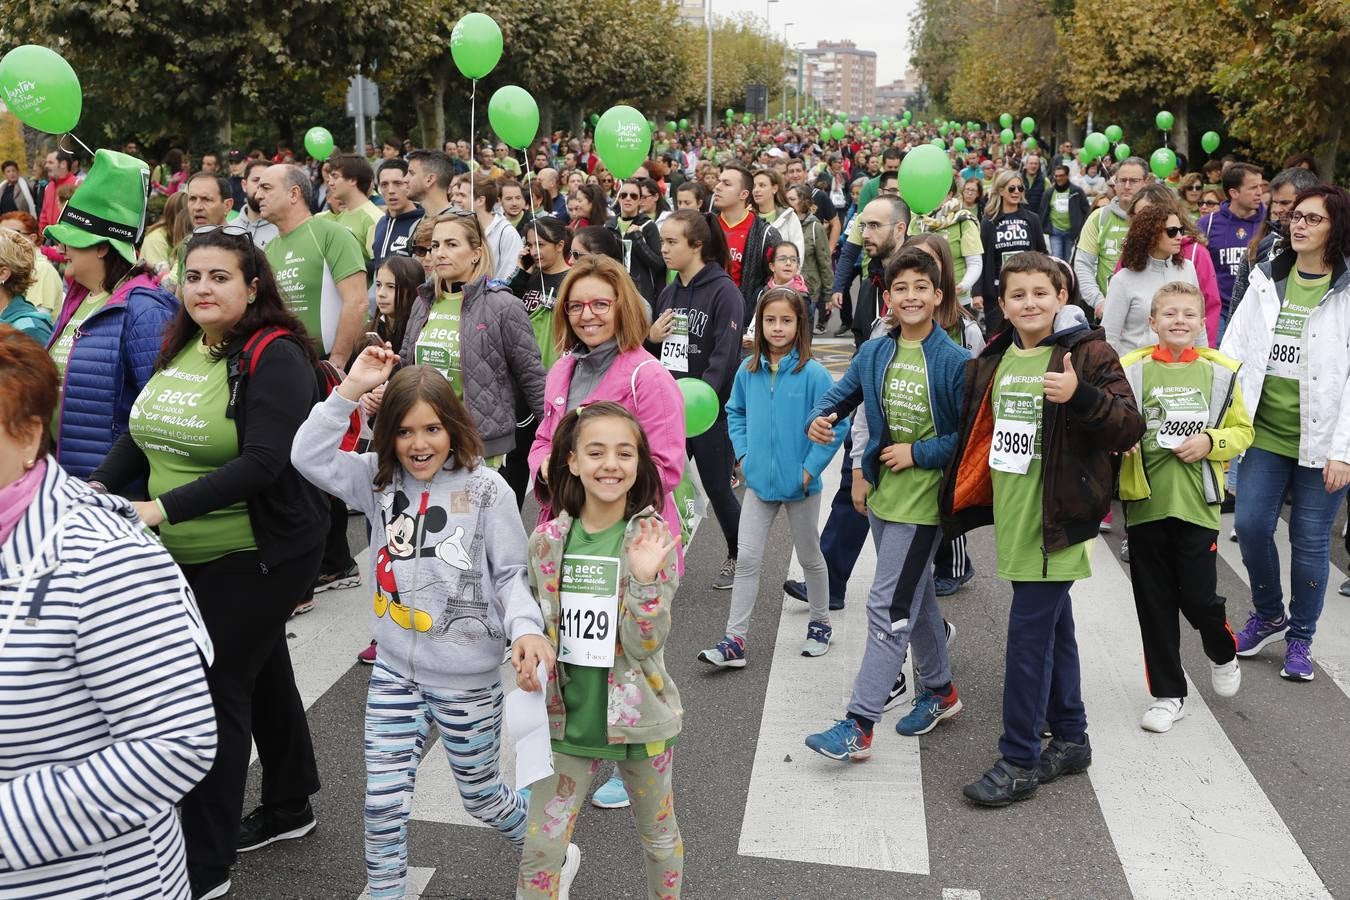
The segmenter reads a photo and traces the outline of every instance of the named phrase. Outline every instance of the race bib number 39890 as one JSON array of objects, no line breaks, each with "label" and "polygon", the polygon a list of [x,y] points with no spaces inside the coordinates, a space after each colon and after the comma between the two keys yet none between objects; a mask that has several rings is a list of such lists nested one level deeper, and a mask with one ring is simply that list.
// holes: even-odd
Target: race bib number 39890
[{"label": "race bib number 39890", "polygon": [[618,609],[619,560],[613,557],[570,556],[564,557],[560,591],[561,608],[559,660],[571,665],[609,668],[614,664]]},{"label": "race bib number 39890", "polygon": [[989,464],[992,469],[1011,474],[1026,474],[1033,459],[1039,455],[1037,433],[1042,413],[1042,397],[1038,394],[1005,391],[999,396],[989,457]]}]

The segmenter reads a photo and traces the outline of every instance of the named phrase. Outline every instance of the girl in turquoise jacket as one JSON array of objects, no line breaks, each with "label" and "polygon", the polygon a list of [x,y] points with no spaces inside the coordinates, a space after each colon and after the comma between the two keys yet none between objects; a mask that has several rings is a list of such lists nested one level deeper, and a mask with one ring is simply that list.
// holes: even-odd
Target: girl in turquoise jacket
[{"label": "girl in turquoise jacket", "polygon": [[791,288],[774,288],[762,295],[756,314],[753,353],[739,366],[726,407],[728,427],[735,454],[742,464],[746,484],[738,535],[740,550],[725,636],[716,647],[700,652],[699,659],[719,667],[741,668],[746,664],[745,641],[756,596],[765,542],[780,507],[786,510],[798,556],[805,572],[811,614],[802,655],[819,657],[828,651],[831,635],[828,613],[828,582],[818,529],[821,489],[820,476],[847,434],[847,420],[835,425],[833,442],[828,447],[813,443],[802,430],[784,425],[808,420],[813,408],[833,385],[833,379],[824,366],[810,357],[810,317],[801,293]]}]

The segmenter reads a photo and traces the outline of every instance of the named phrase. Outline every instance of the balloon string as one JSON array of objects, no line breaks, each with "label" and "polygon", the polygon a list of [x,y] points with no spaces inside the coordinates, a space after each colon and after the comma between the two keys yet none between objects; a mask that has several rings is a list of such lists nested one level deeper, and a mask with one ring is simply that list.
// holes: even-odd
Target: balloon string
[{"label": "balloon string", "polygon": [[474,213],[473,181],[475,158],[478,151],[475,135],[475,111],[477,78],[472,79],[471,98],[470,138],[470,148],[471,158],[469,162],[469,177],[468,181],[470,205],[468,212]]},{"label": "balloon string", "polygon": [[68,132],[58,140],[58,148],[67,153],[74,153],[62,146],[62,142],[66,136],[72,139],[92,157],[95,152],[83,143],[74,133]]},{"label": "balloon string", "polygon": [[[540,258],[540,245],[537,225],[530,228],[534,241],[534,254],[535,264],[538,270],[540,279],[540,292],[541,298],[545,296],[546,292],[542,262]],[[532,222],[537,221],[538,215],[533,192],[532,190],[526,190],[530,198],[530,205],[532,216]],[[525,187],[529,187],[528,181]]]}]

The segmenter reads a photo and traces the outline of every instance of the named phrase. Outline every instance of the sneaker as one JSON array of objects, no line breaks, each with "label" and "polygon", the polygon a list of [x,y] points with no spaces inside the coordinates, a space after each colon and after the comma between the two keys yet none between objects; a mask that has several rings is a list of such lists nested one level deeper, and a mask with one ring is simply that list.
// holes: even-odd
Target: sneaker
[{"label": "sneaker", "polygon": [[938,597],[950,596],[954,594],[974,577],[975,571],[971,567],[964,575],[955,578],[949,577],[935,578],[935,590]]},{"label": "sneaker", "polygon": [[1235,505],[1236,497],[1234,493],[1230,491],[1225,491],[1225,496],[1221,502],[1220,509],[1220,513],[1233,513],[1235,510]]},{"label": "sneaker", "polygon": [[566,852],[564,862],[560,870],[559,881],[559,891],[558,896],[559,900],[569,900],[570,888],[579,870],[582,854],[580,848],[573,843],[569,843]]},{"label": "sneaker", "polygon": [[888,711],[900,705],[903,698],[907,691],[907,682],[905,674],[901,671],[888,693],[887,698],[883,706],[883,711]]},{"label": "sneaker", "polygon": [[621,777],[616,776],[609,779],[595,791],[591,799],[592,805],[598,808],[607,809],[627,808],[631,803]]},{"label": "sneaker", "polygon": [[745,643],[743,639],[735,636],[728,635],[714,648],[702,651],[697,655],[699,660],[721,668],[740,668],[746,665]]},{"label": "sneaker", "polygon": [[192,900],[213,900],[226,896],[231,888],[231,882],[228,876],[221,880],[207,879],[205,883],[196,878],[189,877]]},{"label": "sneaker", "polygon": [[956,627],[948,621],[944,619],[943,621],[945,642],[949,649],[956,633]]},{"label": "sneaker", "polygon": [[1130,562],[1128,538],[1122,538],[1119,554],[1119,557],[1122,562],[1126,563]]},{"label": "sneaker", "polygon": [[896,724],[896,732],[903,736],[917,736],[929,733],[941,722],[954,717],[962,711],[964,706],[954,687],[945,699],[921,686],[913,701],[913,709]]},{"label": "sneaker", "polygon": [[807,635],[801,649],[801,656],[818,657],[825,655],[828,651],[832,635],[832,628],[828,623],[813,621],[808,624]]},{"label": "sneaker", "polygon": [[826,731],[810,735],[805,740],[806,746],[818,753],[831,759],[861,761],[870,757],[871,735],[866,734],[854,719],[844,718]]},{"label": "sneaker", "polygon": [[1241,681],[1241,674],[1236,657],[1225,664],[1211,664],[1211,684],[1216,694],[1221,697],[1230,698],[1237,694]]},{"label": "sneaker", "polygon": [[1238,537],[1237,532],[1235,526],[1230,530],[1229,539],[1230,541],[1235,543],[1238,541]]},{"label": "sneaker", "polygon": [[1099,533],[1105,534],[1112,532],[1112,523],[1110,515],[1108,513],[1108,517],[1102,520],[1099,524]]},{"label": "sneaker", "polygon": [[834,333],[834,337],[845,337],[851,334],[852,330],[851,325],[841,324],[839,328]]},{"label": "sneaker", "polygon": [[826,326],[825,321],[822,320],[815,325],[814,330],[814,335],[824,335],[826,332]]},{"label": "sneaker", "polygon": [[712,587],[715,590],[729,590],[733,587],[736,569],[736,560],[733,558],[728,558],[721,567],[713,582]]},{"label": "sneaker", "polygon": [[290,618],[310,612],[315,608],[316,602],[313,594],[305,599],[298,602],[290,615]]},{"label": "sneaker", "polygon": [[354,562],[345,572],[320,574],[313,588],[313,593],[315,594],[334,589],[340,589],[358,586],[361,584],[361,577],[357,566]]},{"label": "sneaker", "polygon": [[1039,783],[1038,771],[1034,768],[1022,768],[1002,758],[976,782],[966,785],[963,789],[963,796],[981,806],[1000,807],[1034,796]]},{"label": "sneaker", "polygon": [[1281,616],[1279,620],[1271,621],[1262,618],[1252,610],[1244,627],[1237,637],[1237,655],[1243,657],[1255,656],[1266,645],[1284,638],[1288,630],[1288,616]]},{"label": "sneaker", "polygon": [[[803,603],[809,602],[805,581],[793,580],[785,580],[783,584],[783,590],[785,594]],[[828,606],[829,611],[838,611],[844,609],[844,599],[837,599],[832,596],[829,601]]]},{"label": "sneaker", "polygon": [[1156,698],[1141,718],[1141,726],[1144,730],[1156,733],[1167,733],[1174,723],[1185,717],[1184,698]]},{"label": "sneaker", "polygon": [[373,639],[369,646],[361,652],[357,654],[357,661],[363,664],[372,665],[375,663],[377,654],[377,642]]},{"label": "sneaker", "polygon": [[1310,642],[1297,639],[1287,639],[1285,662],[1280,674],[1283,678],[1293,681],[1312,681],[1314,677],[1314,672],[1310,650]]},{"label": "sneaker", "polygon": [[1089,739],[1085,734],[1083,743],[1077,744],[1053,737],[1049,744],[1043,749],[1038,767],[1038,784],[1050,783],[1063,775],[1083,773],[1090,767],[1092,760],[1092,753]]},{"label": "sneaker", "polygon": [[259,806],[241,821],[238,852],[250,852],[279,841],[297,839],[313,832],[317,823],[310,804],[307,800],[299,812],[288,812],[280,808]]},{"label": "sneaker", "polygon": [[1350,579],[1348,579],[1342,583],[1339,588],[1339,594],[1342,596],[1350,597]]}]

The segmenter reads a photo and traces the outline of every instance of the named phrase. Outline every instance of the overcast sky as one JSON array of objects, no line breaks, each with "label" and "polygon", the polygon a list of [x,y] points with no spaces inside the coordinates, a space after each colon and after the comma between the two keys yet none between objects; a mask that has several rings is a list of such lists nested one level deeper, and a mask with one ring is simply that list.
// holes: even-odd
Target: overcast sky
[{"label": "overcast sky", "polygon": [[[784,23],[794,23],[787,33],[790,46],[802,41],[808,47],[813,47],[820,40],[852,40],[861,48],[877,52],[877,79],[883,84],[903,76],[908,57],[908,29],[917,0],[854,0],[840,6],[825,0],[778,0],[769,6],[772,33],[782,38]],[[714,16],[727,16],[747,11],[762,20],[766,9],[764,0],[711,0]]]}]

